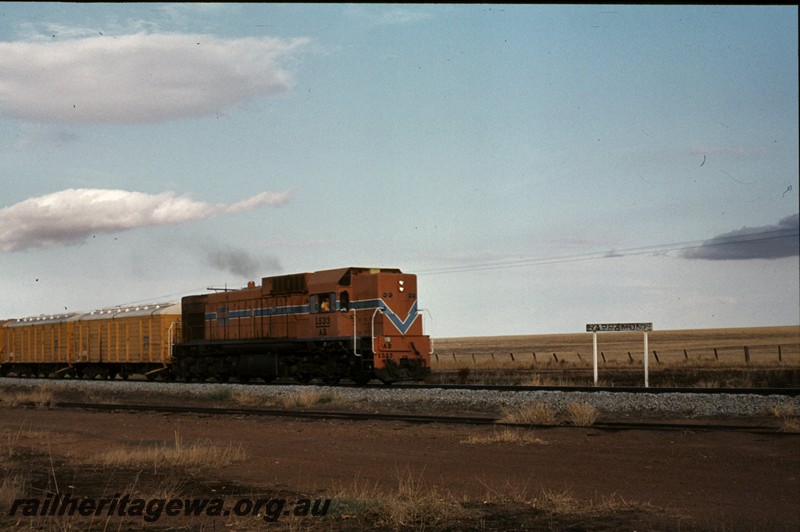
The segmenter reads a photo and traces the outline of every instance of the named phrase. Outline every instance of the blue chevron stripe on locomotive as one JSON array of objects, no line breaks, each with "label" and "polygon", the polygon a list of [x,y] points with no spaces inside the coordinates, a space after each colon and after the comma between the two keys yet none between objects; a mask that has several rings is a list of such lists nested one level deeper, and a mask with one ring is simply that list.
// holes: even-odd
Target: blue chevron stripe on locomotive
[{"label": "blue chevron stripe on locomotive", "polygon": [[406,334],[418,316],[418,308],[417,301],[414,302],[406,318],[402,319],[381,299],[374,299],[370,300],[356,301],[351,303],[350,308],[358,310],[379,308],[383,312],[402,335]]}]

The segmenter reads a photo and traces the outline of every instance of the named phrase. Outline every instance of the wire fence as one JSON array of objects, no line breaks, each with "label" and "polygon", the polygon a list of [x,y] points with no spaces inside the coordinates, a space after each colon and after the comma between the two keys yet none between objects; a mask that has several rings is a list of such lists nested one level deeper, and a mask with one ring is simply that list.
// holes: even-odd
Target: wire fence
[{"label": "wire fence", "polygon": [[[772,345],[748,345],[713,347],[698,347],[682,349],[653,349],[648,352],[650,365],[658,367],[699,365],[704,366],[776,365],[785,366],[800,366],[800,344],[774,344]],[[523,368],[590,367],[594,364],[591,347],[585,351],[575,350],[548,350],[498,351],[472,350],[468,348],[445,350],[440,350],[432,355],[432,367],[442,369],[465,367],[519,367]],[[643,350],[627,349],[599,350],[598,357],[598,365],[619,367],[643,365]]]}]

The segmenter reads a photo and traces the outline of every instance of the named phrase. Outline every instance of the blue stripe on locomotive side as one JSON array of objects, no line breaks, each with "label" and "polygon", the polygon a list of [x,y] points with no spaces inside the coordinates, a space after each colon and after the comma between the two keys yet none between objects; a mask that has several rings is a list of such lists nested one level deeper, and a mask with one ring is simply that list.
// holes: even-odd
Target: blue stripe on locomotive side
[{"label": "blue stripe on locomotive side", "polygon": [[[210,312],[205,314],[205,321],[218,321],[230,319],[237,319],[255,317],[309,314],[309,305],[293,305],[295,306],[272,307],[231,311],[224,313]],[[357,310],[362,310],[379,308],[401,334],[405,335],[419,315],[417,301],[414,302],[405,319],[397,315],[381,298],[356,301],[350,302],[350,309]],[[340,309],[338,300],[335,308]]]}]

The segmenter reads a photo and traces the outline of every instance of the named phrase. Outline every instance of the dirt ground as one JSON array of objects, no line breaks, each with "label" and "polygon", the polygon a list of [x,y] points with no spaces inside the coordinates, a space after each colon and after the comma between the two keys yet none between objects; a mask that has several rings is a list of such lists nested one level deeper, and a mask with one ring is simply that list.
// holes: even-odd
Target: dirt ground
[{"label": "dirt ground", "polygon": [[[327,421],[261,417],[216,417],[197,415],[118,412],[108,413],[17,407],[0,409],[0,523],[1,528],[75,530],[98,529],[134,530],[145,528],[200,530],[252,530],[271,529],[356,530],[368,527],[386,529],[569,530],[800,530],[800,435],[710,432],[608,431],[595,428],[561,427],[526,429],[519,441],[492,442],[500,428],[368,421]],[[91,499],[133,497],[145,499],[224,498],[227,513],[192,516],[162,514],[150,521],[134,513],[99,512],[87,517],[51,516],[40,507],[56,493]],[[96,457],[110,449],[185,446],[192,442],[221,447],[233,445],[244,451],[244,458],[222,467],[211,462],[198,467],[171,467],[164,463],[143,467],[101,466]],[[244,516],[251,507],[240,499],[288,500],[287,504]],[[331,499],[324,516],[302,511],[296,517],[291,509]]]}]

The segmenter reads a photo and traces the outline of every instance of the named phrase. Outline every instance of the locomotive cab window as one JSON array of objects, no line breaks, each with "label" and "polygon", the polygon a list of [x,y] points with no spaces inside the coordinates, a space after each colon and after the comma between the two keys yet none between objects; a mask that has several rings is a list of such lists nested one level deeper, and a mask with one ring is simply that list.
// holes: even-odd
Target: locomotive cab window
[{"label": "locomotive cab window", "polygon": [[310,295],[309,300],[310,312],[325,313],[331,312],[334,308],[335,300],[335,293],[323,293],[321,294]]},{"label": "locomotive cab window", "polygon": [[342,291],[339,295],[340,306],[340,310],[345,311],[349,311],[349,295],[347,291]]}]

